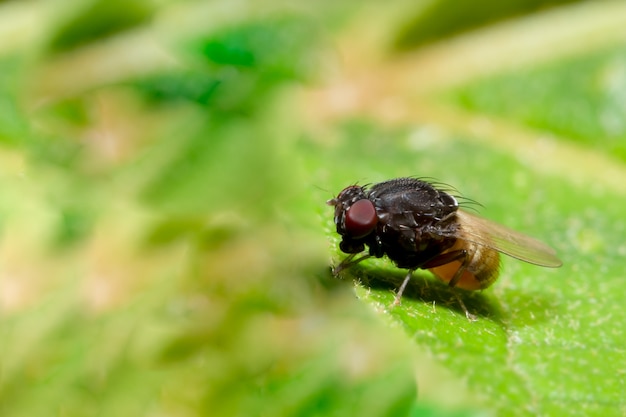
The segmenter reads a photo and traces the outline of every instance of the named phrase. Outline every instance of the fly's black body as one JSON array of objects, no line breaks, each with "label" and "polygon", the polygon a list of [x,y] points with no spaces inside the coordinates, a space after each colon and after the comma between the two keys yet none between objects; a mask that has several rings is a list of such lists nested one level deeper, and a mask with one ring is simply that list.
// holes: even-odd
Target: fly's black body
[{"label": "fly's black body", "polygon": [[[428,269],[450,286],[471,290],[486,288],[497,279],[500,252],[532,264],[549,267],[559,267],[561,262],[550,247],[534,239],[487,220],[461,210],[455,197],[425,181],[413,178],[398,178],[373,185],[368,188],[355,185],[347,187],[327,203],[335,207],[334,220],[337,232],[342,238],[339,249],[350,255],[337,267],[336,272],[370,257],[388,256],[398,267],[410,270],[396,297],[397,303],[414,269]],[[355,260],[356,255],[367,249],[367,253]]]}]

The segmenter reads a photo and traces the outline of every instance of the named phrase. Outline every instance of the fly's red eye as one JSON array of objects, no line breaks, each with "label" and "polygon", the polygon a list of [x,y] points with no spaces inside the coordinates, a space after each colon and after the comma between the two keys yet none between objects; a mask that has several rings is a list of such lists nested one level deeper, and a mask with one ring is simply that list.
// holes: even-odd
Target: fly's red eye
[{"label": "fly's red eye", "polygon": [[375,208],[372,202],[367,199],[361,199],[352,204],[347,211],[345,218],[345,225],[346,231],[350,237],[356,239],[364,237],[374,230],[378,221]]}]

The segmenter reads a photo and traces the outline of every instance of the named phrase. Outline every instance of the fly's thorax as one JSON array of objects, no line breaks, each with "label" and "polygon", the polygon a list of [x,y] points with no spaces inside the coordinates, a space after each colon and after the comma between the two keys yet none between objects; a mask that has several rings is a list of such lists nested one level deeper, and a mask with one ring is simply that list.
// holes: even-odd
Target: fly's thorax
[{"label": "fly's thorax", "polygon": [[[379,220],[377,232],[384,253],[401,268],[413,269],[421,267],[421,265],[454,245],[459,228],[455,213],[457,209],[455,200],[450,195],[443,199],[431,189],[422,189],[411,197],[407,198],[408,191],[392,189],[369,196],[374,201]],[[430,201],[420,194],[433,194]]]}]

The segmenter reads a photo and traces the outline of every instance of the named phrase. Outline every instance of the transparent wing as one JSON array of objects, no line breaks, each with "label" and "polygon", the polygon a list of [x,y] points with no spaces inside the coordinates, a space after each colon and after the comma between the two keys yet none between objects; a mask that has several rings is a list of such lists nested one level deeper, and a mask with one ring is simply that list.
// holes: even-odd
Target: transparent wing
[{"label": "transparent wing", "polygon": [[554,249],[535,239],[485,219],[476,216],[461,210],[456,212],[461,226],[461,232],[458,237],[473,243],[489,247],[510,256],[526,262],[545,267],[558,267],[562,265],[562,261],[557,257]]}]

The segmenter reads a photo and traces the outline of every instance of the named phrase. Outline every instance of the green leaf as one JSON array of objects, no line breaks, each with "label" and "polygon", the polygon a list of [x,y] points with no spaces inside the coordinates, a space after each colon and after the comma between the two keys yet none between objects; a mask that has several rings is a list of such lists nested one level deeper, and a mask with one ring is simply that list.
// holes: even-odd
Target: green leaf
[{"label": "green leaf", "polygon": [[[0,132],[0,329],[1,343],[0,414],[4,416],[178,415],[182,416],[301,415],[305,416],[380,415],[449,416],[621,415],[626,408],[624,392],[626,315],[623,305],[626,170],[622,147],[624,6],[619,2],[582,2],[500,24],[401,55],[389,52],[406,17],[417,14],[414,4],[323,3],[295,8],[274,1],[250,2],[145,2],[141,14],[104,11],[94,34],[79,29],[95,15],[60,9],[79,19],[60,32],[54,28],[58,17],[38,3],[1,10],[0,39]],[[429,177],[453,186],[459,194],[480,203],[479,214],[553,245],[564,263],[561,269],[542,268],[504,257],[499,280],[486,291],[457,294],[478,320],[468,322],[455,294],[426,271],[415,271],[399,306],[393,306],[395,292],[407,273],[385,259],[369,259],[333,278],[330,266],[342,260],[331,207],[324,204],[344,187],[411,175]],[[25,14],[42,18],[42,39],[56,39],[66,54],[41,54],[41,44],[14,27]]]}]

